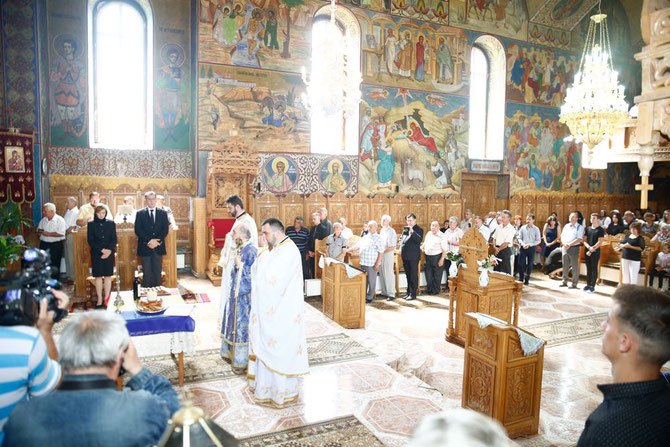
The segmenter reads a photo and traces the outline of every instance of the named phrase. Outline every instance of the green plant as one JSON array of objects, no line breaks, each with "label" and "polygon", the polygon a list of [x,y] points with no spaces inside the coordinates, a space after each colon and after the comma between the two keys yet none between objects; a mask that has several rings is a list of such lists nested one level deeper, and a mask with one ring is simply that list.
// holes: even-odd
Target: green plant
[{"label": "green plant", "polygon": [[2,235],[0,238],[0,267],[5,268],[9,263],[18,261],[26,247],[23,245],[18,243],[14,237],[10,235]]},{"label": "green plant", "polygon": [[0,235],[6,235],[9,233],[21,234],[22,226],[28,227],[32,227],[32,220],[28,217],[22,215],[19,205],[13,202],[10,201],[0,206]]}]

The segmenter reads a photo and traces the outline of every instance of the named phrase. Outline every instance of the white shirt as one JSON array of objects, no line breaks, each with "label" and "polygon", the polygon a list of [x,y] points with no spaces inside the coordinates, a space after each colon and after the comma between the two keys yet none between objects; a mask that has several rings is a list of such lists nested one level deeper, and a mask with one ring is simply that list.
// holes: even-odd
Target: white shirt
[{"label": "white shirt", "polygon": [[124,223],[124,215],[126,217],[126,221],[125,222],[128,223],[134,224],[136,218],[136,214],[137,212],[134,208],[131,214],[127,216],[123,214],[117,213],[117,214],[114,220],[115,223],[118,224]]},{"label": "white shirt", "polygon": [[79,209],[76,205],[74,208],[67,210],[64,216],[63,217],[65,221],[67,228],[71,227],[76,226],[76,222],[78,217],[79,211]]},{"label": "white shirt", "polygon": [[602,221],[602,225],[601,225],[605,230],[608,228],[612,221],[610,217],[608,216],[606,216]]},{"label": "white shirt", "polygon": [[353,233],[351,229],[347,227],[346,227],[342,230],[341,234],[344,239],[349,240],[350,240],[353,235]]},{"label": "white shirt", "polygon": [[515,226],[510,223],[506,225],[501,225],[497,227],[493,235],[494,241],[496,246],[499,246],[507,242],[509,247],[512,245],[516,232]]},{"label": "white shirt", "polygon": [[459,245],[456,245],[464,235],[464,231],[457,227],[454,231],[450,228],[447,228],[443,234],[442,245],[442,250],[447,252],[458,253],[459,251]]},{"label": "white shirt", "polygon": [[380,234],[381,239],[383,248],[386,249],[390,247],[397,247],[397,235],[394,229],[390,226],[386,227],[382,227]]},{"label": "white shirt", "polygon": [[561,242],[565,245],[571,243],[577,239],[583,239],[584,235],[584,226],[577,223],[573,224],[569,223],[562,229],[561,236]]},{"label": "white shirt", "polygon": [[445,236],[439,231],[435,234],[431,231],[426,234],[423,243],[423,249],[425,254],[430,256],[434,255],[438,255],[442,253],[442,240]]},{"label": "white shirt", "polygon": [[170,225],[173,230],[177,230],[178,228],[174,215],[170,207],[166,206],[163,206],[162,209],[167,213],[168,219]]},{"label": "white shirt", "polygon": [[478,230],[482,235],[488,244],[488,242],[491,234],[491,230],[486,226],[482,224],[479,228]]},{"label": "white shirt", "polygon": [[57,233],[63,235],[57,237],[40,235],[40,240],[49,243],[61,241],[65,240],[65,236],[67,225],[65,221],[61,216],[54,214],[54,217],[50,220],[46,217],[42,218],[38,226],[38,229],[48,232]]}]

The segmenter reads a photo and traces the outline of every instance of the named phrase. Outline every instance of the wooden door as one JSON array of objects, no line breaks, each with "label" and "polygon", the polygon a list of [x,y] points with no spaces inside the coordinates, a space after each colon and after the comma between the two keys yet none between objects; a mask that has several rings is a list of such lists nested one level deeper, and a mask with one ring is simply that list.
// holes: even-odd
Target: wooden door
[{"label": "wooden door", "polygon": [[472,210],[475,215],[485,216],[490,211],[496,209],[496,194],[497,182],[495,178],[487,179],[463,179],[461,182],[461,196],[465,201],[465,208]]}]

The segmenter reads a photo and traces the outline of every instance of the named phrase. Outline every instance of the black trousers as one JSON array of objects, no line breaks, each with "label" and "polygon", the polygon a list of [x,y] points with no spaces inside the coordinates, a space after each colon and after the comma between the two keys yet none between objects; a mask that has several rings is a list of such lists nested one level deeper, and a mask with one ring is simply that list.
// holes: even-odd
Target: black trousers
[{"label": "black trousers", "polygon": [[410,260],[403,258],[403,265],[407,281],[407,295],[416,298],[418,286],[418,272],[419,260]]},{"label": "black trousers", "polygon": [[653,281],[655,277],[658,278],[659,282],[658,288],[662,290],[665,275],[668,273],[668,270],[663,270],[657,271],[655,267],[650,269],[649,274],[649,287],[653,287]]},{"label": "black trousers", "polygon": [[512,274],[512,267],[511,263],[512,249],[511,247],[507,247],[501,251],[495,256],[502,261],[496,265],[494,270],[499,272],[503,272],[508,274]]},{"label": "black trousers", "polygon": [[438,254],[436,255],[425,255],[425,273],[427,286],[425,291],[429,294],[439,294],[441,286],[442,268],[437,265],[442,254]]},{"label": "black trousers", "polygon": [[64,241],[50,242],[40,241],[39,249],[47,251],[50,255],[51,278],[57,280],[59,279],[60,271],[61,260],[63,256],[64,245]]},{"label": "black trousers", "polygon": [[303,279],[309,279],[310,271],[310,267],[307,260],[306,261],[307,251],[303,251],[305,252],[300,252],[302,263]]},{"label": "black trousers", "polygon": [[600,251],[599,249],[589,255],[585,255],[584,259],[586,266],[587,274],[586,272],[587,280],[587,286],[595,287],[598,275],[598,266],[600,255]]},{"label": "black trousers", "polygon": [[445,259],[444,262],[443,268],[444,268],[446,275],[446,283],[445,290],[449,291],[449,281],[448,283],[449,277],[449,270],[452,263],[453,262],[448,259]]},{"label": "black trousers", "polygon": [[161,285],[162,261],[162,256],[155,253],[153,253],[148,256],[142,256],[141,259],[143,274],[143,278],[142,287],[157,287]]},{"label": "black trousers", "polygon": [[519,252],[518,261],[518,269],[519,277],[520,281],[529,280],[532,271],[534,256],[536,251],[536,247],[532,246],[527,249],[520,248]]}]

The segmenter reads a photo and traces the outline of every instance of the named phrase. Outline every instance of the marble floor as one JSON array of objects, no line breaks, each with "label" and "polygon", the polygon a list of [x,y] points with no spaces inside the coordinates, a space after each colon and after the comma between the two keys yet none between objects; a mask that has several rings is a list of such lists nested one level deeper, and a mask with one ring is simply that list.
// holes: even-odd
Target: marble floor
[{"label": "marble floor", "polygon": [[[280,410],[255,404],[245,381],[241,378],[186,384],[183,391],[216,422],[238,438],[295,427],[353,414],[387,446],[400,446],[407,442],[416,424],[427,414],[460,407],[463,372],[463,349],[444,340],[448,314],[448,296],[439,296],[422,296],[410,303],[398,298],[394,302],[376,301],[367,307],[365,329],[345,330],[316,309],[321,306],[318,298],[305,304],[307,337],[344,333],[374,352],[377,357],[313,367],[303,381],[299,400]],[[594,339],[545,349],[542,391],[540,432],[537,436],[514,439],[520,446],[572,445],[576,443],[587,417],[603,398],[595,385],[610,381],[610,364],[600,352],[600,339]],[[559,288],[559,283],[536,273],[522,294],[519,320],[520,326],[607,311],[610,306],[613,287],[601,286],[595,294]],[[213,302],[197,304],[194,315],[196,322],[195,344],[197,351],[219,347],[217,323],[221,290],[207,281],[189,277],[180,277],[180,284],[192,290],[208,293]],[[137,344],[140,355],[157,341],[148,339]]]}]

